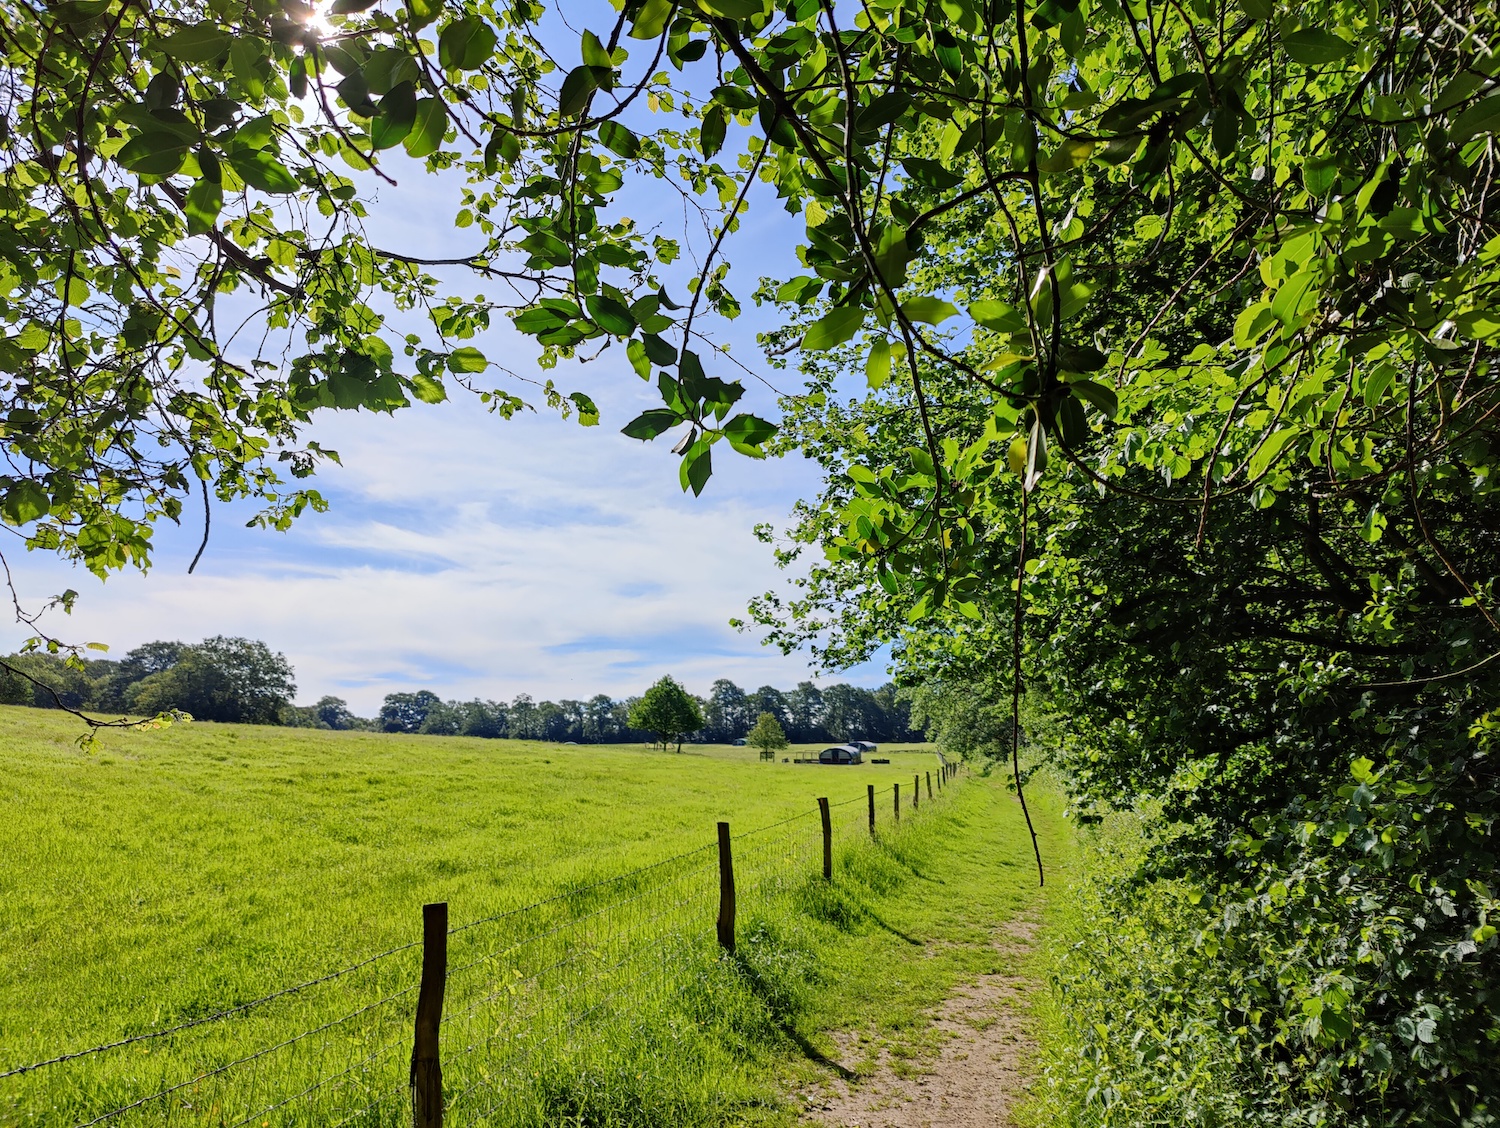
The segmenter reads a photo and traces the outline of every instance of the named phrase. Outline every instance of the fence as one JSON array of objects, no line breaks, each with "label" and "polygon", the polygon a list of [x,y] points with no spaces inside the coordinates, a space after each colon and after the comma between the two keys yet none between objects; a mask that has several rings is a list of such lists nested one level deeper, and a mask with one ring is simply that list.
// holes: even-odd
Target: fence
[{"label": "fence", "polygon": [[734,952],[745,908],[767,905],[810,882],[834,877],[835,848],[866,840],[939,800],[959,773],[945,762],[936,774],[917,775],[904,800],[899,786],[832,803],[739,835],[720,822],[716,841],[656,863],[485,918],[450,927],[446,903],[423,906],[421,938],[372,955],[346,968],[156,1030],[0,1071],[0,1125],[130,1128],[268,1128],[280,1126],[383,1128],[545,1123],[546,1083],[557,1063],[591,1052],[607,1022],[636,1022],[672,1007],[684,970]]}]

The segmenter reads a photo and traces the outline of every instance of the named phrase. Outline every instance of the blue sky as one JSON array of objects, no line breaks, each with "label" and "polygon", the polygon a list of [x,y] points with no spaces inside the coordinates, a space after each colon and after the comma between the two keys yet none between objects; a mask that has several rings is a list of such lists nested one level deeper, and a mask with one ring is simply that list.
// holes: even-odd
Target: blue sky
[{"label": "blue sky", "polygon": [[[31,605],[68,586],[83,596],[71,620],[50,619],[49,630],[71,641],[105,641],[114,657],[145,641],[229,634],[261,638],[293,662],[302,703],[334,693],[368,716],[387,692],[426,688],[447,697],[630,695],[667,672],[702,694],[717,677],[787,687],[810,675],[805,656],[786,657],[727,626],[751,597],[786,582],[750,531],[757,522],[783,523],[794,501],[817,491],[817,468],[797,458],[755,462],[716,448],[715,476],[701,499],[681,494],[670,437],[646,445],[619,435],[619,427],[655,400],[616,347],[592,364],[540,374],[533,347],[503,322],[475,344],[522,375],[553,376],[566,391],[579,387],[597,398],[603,425],[588,430],[541,409],[501,421],[456,388],[451,402],[382,415],[339,413],[320,416],[308,436],[340,452],[343,464],[321,471],[316,485],[332,503],[330,513],[306,515],[289,534],[243,528],[251,510],[215,510],[212,540],[194,575],[185,573],[201,534],[201,510],[191,505],[181,528],[162,527],[152,571],[98,580],[42,554],[9,554],[18,589]],[[741,361],[784,388],[796,377],[769,369],[753,340],[764,324],[748,299],[760,274],[788,274],[799,226],[766,200],[730,241],[731,283],[747,307],[744,318],[714,330]],[[453,185],[406,167],[400,189],[382,188],[370,225],[376,239],[436,256],[465,251],[471,239],[450,227]],[[669,230],[672,198],[628,199],[621,211]],[[747,405],[774,419],[776,398],[764,385],[747,379]],[[838,677],[867,685],[886,680],[877,662]],[[28,632],[12,627],[12,646]]]}]

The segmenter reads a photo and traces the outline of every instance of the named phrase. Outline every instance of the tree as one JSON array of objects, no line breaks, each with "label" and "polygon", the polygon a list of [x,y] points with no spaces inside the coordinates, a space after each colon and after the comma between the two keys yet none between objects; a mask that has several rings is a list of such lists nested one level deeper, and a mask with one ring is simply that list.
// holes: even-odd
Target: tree
[{"label": "tree", "polygon": [[315,704],[313,708],[320,723],[333,730],[347,730],[369,724],[352,713],[344,699],[332,696],[324,696]]},{"label": "tree", "polygon": [[631,726],[654,734],[657,742],[664,745],[675,742],[680,754],[683,737],[703,727],[703,717],[696,700],[669,676],[664,676],[646,691],[643,697],[630,709],[629,722]]},{"label": "tree", "polygon": [[762,712],[746,739],[749,745],[761,750],[763,759],[770,758],[771,754],[788,746],[787,738],[780,724],[774,715],[768,712]]},{"label": "tree", "polygon": [[292,669],[283,654],[272,652],[263,642],[237,637],[215,636],[179,650],[176,662],[132,685],[126,701],[134,712],[152,714],[181,710],[197,719],[230,723],[279,724],[282,709],[289,705],[296,692]]},{"label": "tree", "polygon": [[744,691],[730,679],[716,679],[713,684],[704,710],[706,738],[713,742],[726,743],[743,735],[748,725],[748,700]]},{"label": "tree", "polygon": [[421,731],[429,715],[433,710],[442,708],[443,702],[438,696],[430,691],[425,690],[412,693],[395,693],[387,695],[377,718],[382,731],[389,732],[415,733]]}]

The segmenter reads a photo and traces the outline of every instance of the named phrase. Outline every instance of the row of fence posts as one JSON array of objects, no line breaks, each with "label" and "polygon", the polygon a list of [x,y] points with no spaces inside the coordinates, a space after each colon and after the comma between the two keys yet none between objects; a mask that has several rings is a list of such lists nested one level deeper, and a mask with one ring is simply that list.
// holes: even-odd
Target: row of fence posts
[{"label": "row of fence posts", "polygon": [[[423,959],[416,1012],[410,1076],[414,1128],[443,1128],[444,1107],[439,1042],[447,969],[448,906],[447,902],[423,905]],[[720,901],[717,922],[718,944],[730,955],[735,951],[735,883],[729,822],[717,823],[720,882]],[[822,877],[831,882],[833,874],[832,830],[829,800],[821,796],[818,801],[822,828]],[[869,834],[876,836],[875,784],[868,784],[867,791]],[[956,775],[958,765],[943,763],[938,770],[938,791]],[[919,808],[922,774],[914,775],[911,804],[914,810]],[[894,820],[899,824],[901,808],[899,783],[894,786]],[[927,771],[925,781],[929,801],[934,795],[932,773]]]}]

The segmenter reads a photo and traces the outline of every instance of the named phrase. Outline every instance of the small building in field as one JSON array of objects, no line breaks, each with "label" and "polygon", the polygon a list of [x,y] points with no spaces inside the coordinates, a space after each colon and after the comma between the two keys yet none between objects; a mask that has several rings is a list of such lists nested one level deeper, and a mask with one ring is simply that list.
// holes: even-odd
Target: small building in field
[{"label": "small building in field", "polygon": [[875,742],[864,740],[852,740],[848,742],[848,746],[855,747],[859,747],[865,754],[872,754],[878,750],[878,746]]},{"label": "small building in field", "polygon": [[819,753],[818,762],[822,764],[859,764],[863,762],[863,748],[851,743],[839,746],[826,748]]}]

